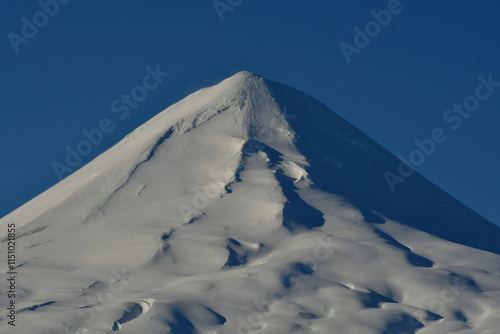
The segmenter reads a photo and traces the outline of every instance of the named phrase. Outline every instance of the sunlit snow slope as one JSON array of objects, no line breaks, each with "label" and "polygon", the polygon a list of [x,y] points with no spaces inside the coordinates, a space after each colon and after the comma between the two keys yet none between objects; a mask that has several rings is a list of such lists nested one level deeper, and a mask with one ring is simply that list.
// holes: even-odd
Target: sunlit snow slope
[{"label": "sunlit snow slope", "polygon": [[416,173],[391,192],[384,177],[385,170],[396,171],[400,161],[315,99],[286,86],[243,71],[217,85],[194,93],[156,116],[85,167],[1,220],[1,271],[6,273],[6,224],[17,223],[17,327],[7,325],[8,281],[1,279],[0,333],[172,333],[176,334],[193,333],[351,333],[356,334],[407,333],[432,334],[455,333],[500,333],[500,230]]}]

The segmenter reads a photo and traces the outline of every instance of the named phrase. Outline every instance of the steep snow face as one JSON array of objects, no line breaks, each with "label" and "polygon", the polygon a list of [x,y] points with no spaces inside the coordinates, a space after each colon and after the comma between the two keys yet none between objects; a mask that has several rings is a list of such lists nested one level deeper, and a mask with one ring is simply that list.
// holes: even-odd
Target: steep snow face
[{"label": "steep snow face", "polygon": [[[305,94],[247,72],[241,72],[215,86],[198,91],[157,115],[82,169],[1,220],[2,256],[6,256],[6,225],[15,221],[17,230],[17,330],[24,333],[253,333],[496,333],[500,325],[500,230],[415,173],[393,194],[385,184],[384,171],[397,169],[398,160],[325,106]],[[5,310],[9,304],[7,281],[1,283],[0,307]],[[0,333],[12,333],[4,312],[0,326]]]}]

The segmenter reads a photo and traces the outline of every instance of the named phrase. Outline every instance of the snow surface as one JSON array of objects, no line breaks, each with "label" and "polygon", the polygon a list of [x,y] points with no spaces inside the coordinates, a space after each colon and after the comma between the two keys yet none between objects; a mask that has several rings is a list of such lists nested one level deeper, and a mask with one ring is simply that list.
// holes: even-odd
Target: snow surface
[{"label": "snow surface", "polygon": [[[247,72],[241,72],[215,86],[198,91],[157,115],[89,164],[1,220],[0,257],[6,259],[6,227],[9,222],[17,223],[18,245],[17,327],[7,325],[7,280],[0,282],[0,333],[207,333],[365,333],[407,333],[430,334],[455,333],[500,333],[500,230],[416,173],[391,194],[382,175],[387,170],[396,170],[400,161],[318,101],[291,88]],[[8,271],[2,259],[2,272]]]}]

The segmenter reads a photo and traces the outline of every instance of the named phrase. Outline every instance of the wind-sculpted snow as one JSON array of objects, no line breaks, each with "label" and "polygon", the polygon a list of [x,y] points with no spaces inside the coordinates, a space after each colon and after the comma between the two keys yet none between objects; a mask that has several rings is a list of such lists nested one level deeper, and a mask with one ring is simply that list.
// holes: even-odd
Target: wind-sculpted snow
[{"label": "wind-sculpted snow", "polygon": [[[500,326],[500,230],[416,173],[393,194],[388,189],[382,172],[398,163],[397,159],[316,100],[293,89],[243,71],[216,86],[198,91],[157,115],[79,171],[1,220],[2,226],[16,221],[19,254],[16,329],[6,324],[5,312],[1,314],[0,333],[184,333],[350,333],[387,334],[497,333]],[[2,281],[0,307],[6,310],[8,282]],[[5,245],[6,237],[2,230],[1,244]]]}]

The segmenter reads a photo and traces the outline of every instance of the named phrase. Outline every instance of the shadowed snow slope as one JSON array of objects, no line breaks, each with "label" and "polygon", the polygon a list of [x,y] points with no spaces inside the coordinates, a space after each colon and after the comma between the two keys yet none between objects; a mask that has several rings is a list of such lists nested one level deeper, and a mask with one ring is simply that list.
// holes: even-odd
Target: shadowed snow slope
[{"label": "shadowed snow slope", "polygon": [[[6,259],[6,224],[17,223],[17,328],[7,325],[8,281],[1,281],[0,333],[177,333],[385,333],[497,333],[500,326],[500,230],[415,172],[392,193],[387,185],[383,172],[398,170],[399,160],[318,101],[291,88],[246,72],[241,72],[215,86],[198,91],[157,115],[83,168],[1,220],[1,256]],[[8,271],[2,260],[2,272]]]}]

